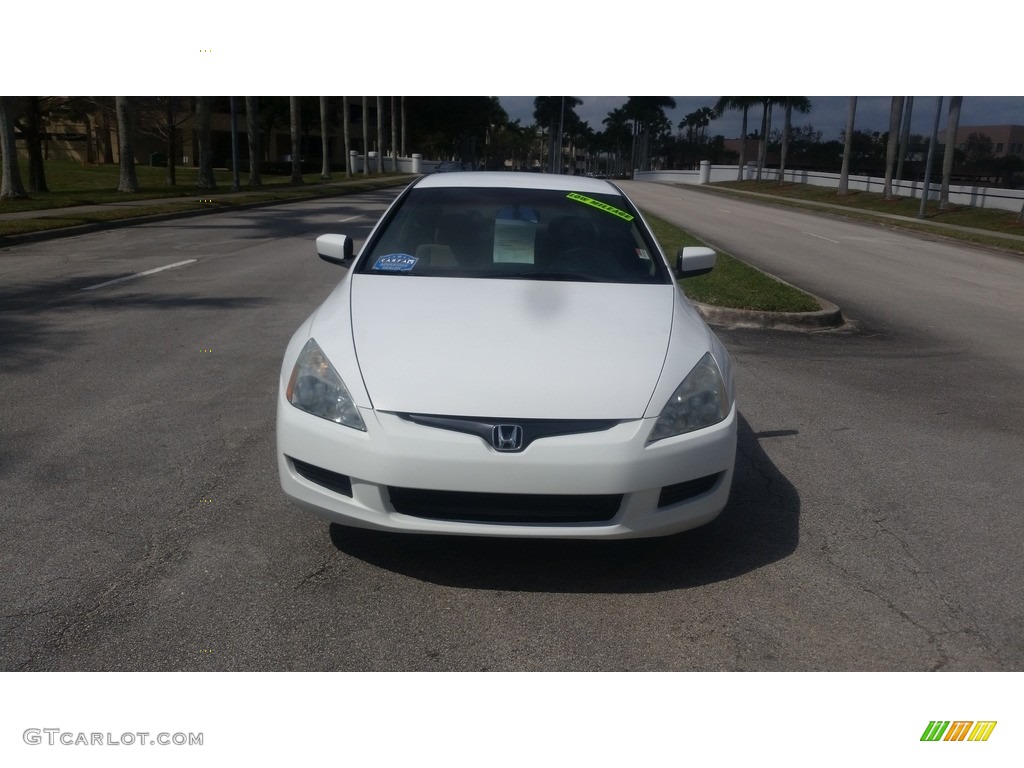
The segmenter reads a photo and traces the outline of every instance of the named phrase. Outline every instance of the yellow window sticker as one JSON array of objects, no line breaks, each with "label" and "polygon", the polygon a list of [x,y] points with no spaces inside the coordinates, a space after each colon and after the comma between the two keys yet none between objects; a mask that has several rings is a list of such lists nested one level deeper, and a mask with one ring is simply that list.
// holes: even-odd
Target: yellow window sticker
[{"label": "yellow window sticker", "polygon": [[567,194],[567,198],[599,209],[623,219],[626,221],[632,221],[635,217],[628,213],[603,202],[574,192]]}]

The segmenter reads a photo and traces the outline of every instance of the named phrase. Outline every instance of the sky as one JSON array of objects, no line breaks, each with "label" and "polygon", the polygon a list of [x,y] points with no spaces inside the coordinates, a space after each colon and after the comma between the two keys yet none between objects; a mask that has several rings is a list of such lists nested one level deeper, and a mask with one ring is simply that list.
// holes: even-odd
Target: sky
[{"label": "sky", "polygon": [[[960,127],[1011,124],[1024,125],[1024,97],[967,96],[962,101]],[[809,96],[813,110],[806,115],[793,113],[793,126],[811,125],[822,132],[822,141],[838,139],[841,131],[845,131],[849,101],[849,96]],[[858,130],[888,132],[891,96],[858,96],[854,127]],[[623,105],[628,96],[582,96],[583,105],[577,108],[577,114],[596,131],[604,130],[603,120],[611,110]],[[934,121],[938,99],[935,95],[914,98],[912,113],[912,133],[930,135]],[[685,115],[704,106],[714,106],[718,97],[674,96],[677,106],[674,110],[666,110],[675,128]],[[524,126],[533,122],[533,97],[499,97],[502,106],[513,120],[519,118]],[[740,112],[730,112],[713,121],[708,129],[709,135],[722,135],[728,139],[740,137],[742,118]],[[748,132],[760,128],[761,108],[753,108],[748,115]],[[939,127],[940,131],[945,128],[949,100],[947,96],[943,101]],[[782,128],[782,112],[777,110],[773,112],[773,128]]]},{"label": "sky", "polygon": [[[824,14],[819,0],[778,0],[770,4],[741,0],[728,4],[665,4],[657,0],[636,0],[604,10],[541,0],[518,0],[514,7],[478,6],[463,0],[446,0],[403,6],[400,14],[382,14],[372,5],[325,6],[325,19],[304,16],[288,26],[263,14],[239,14],[233,4],[194,0],[176,0],[170,17],[161,6],[128,0],[106,0],[103,14],[81,14],[79,2],[54,0],[47,4],[45,34],[15,34],[4,39],[5,75],[0,91],[6,95],[165,94],[223,95],[247,93],[261,95],[363,94],[462,95],[565,93],[814,94],[815,111],[806,119],[833,139],[845,125],[846,95],[870,93],[967,93],[962,122],[1024,123],[1019,45],[998,20],[1020,14],[1011,0],[989,0],[984,11],[989,37],[960,44],[962,18],[937,14],[918,3],[860,0],[842,19]],[[887,130],[888,97],[860,97],[858,124],[872,130]],[[6,28],[40,31],[37,6],[16,2],[4,10]],[[627,97],[586,96],[580,115],[597,129],[607,112]],[[530,96],[501,96],[511,115],[531,123]],[[717,96],[679,96],[673,122],[697,107],[713,103]],[[928,133],[935,108],[925,100],[914,112],[914,132]],[[738,115],[715,122],[715,132],[738,134]]]}]

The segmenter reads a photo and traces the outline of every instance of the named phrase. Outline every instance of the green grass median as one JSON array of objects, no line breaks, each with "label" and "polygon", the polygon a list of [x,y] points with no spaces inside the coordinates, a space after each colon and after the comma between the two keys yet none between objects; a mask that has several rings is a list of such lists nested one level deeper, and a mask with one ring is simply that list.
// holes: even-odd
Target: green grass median
[{"label": "green grass median", "polygon": [[[730,308],[777,312],[811,312],[820,310],[821,306],[813,297],[766,274],[720,251],[717,251],[716,268],[709,274],[680,280],[680,285],[687,296],[697,302]],[[681,246],[706,246],[707,244],[679,228],[645,211],[644,218],[650,225],[667,256],[672,260]]]},{"label": "green grass median", "polygon": [[[904,197],[886,200],[881,193],[852,190],[845,196],[838,196],[836,188],[776,181],[745,181],[741,182],[723,182],[687,188],[721,195],[742,196],[746,193],[755,193],[762,202],[821,211],[821,203],[830,206],[828,213],[893,228],[949,238],[976,245],[996,248],[1017,253],[1024,253],[1024,242],[999,235],[1024,236],[1024,224],[1018,220],[1020,214],[1010,211],[957,204],[944,211],[939,210],[937,202],[929,201],[924,219],[916,221],[920,210],[920,198]],[[952,227],[962,227],[981,231],[966,231]],[[892,215],[906,218],[892,220]]]},{"label": "green grass median", "polygon": [[[26,199],[0,201],[0,213],[25,213],[38,214],[27,217],[0,221],[0,236],[24,234],[72,226],[208,208],[223,209],[238,206],[335,196],[408,183],[414,175],[389,173],[366,176],[359,174],[348,180],[344,174],[335,172],[331,180],[321,180],[318,172],[304,175],[302,184],[293,184],[288,176],[263,175],[261,187],[246,187],[247,175],[242,174],[240,192],[231,192],[232,176],[230,170],[220,169],[214,171],[217,189],[200,189],[196,184],[199,170],[189,167],[177,168],[177,185],[171,186],[166,183],[166,168],[135,166],[140,189],[137,193],[118,193],[119,169],[118,165],[86,165],[63,161],[50,161],[45,164],[49,192],[33,193]],[[93,205],[110,205],[110,209],[81,211],[74,209]],[[23,180],[27,178],[27,168],[23,160],[21,169]],[[56,209],[70,209],[57,214]],[[138,206],[125,204],[138,201]]]}]

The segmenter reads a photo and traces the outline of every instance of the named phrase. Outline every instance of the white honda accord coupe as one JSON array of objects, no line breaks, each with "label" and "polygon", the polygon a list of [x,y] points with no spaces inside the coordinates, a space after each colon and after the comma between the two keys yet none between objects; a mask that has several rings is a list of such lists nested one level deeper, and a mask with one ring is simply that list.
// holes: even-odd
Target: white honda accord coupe
[{"label": "white honda accord coupe", "polygon": [[371,529],[438,534],[609,539],[664,535],[703,525],[718,515],[727,502],[736,456],[737,412],[730,356],[677,286],[676,278],[710,271],[716,255],[708,248],[682,248],[670,264],[636,208],[612,182],[574,176],[475,172],[422,176],[400,195],[377,224],[356,257],[350,237],[329,233],[316,239],[320,258],[349,267],[334,290],[293,335],[283,360],[277,403],[277,457],[282,490],[296,504],[333,522]]}]

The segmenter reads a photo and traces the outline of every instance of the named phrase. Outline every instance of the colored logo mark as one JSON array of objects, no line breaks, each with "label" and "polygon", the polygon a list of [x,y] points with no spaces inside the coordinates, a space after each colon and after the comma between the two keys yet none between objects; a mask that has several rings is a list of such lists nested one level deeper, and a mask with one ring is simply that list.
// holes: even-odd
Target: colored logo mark
[{"label": "colored logo mark", "polygon": [[987,741],[997,724],[997,721],[930,721],[920,740],[925,741]]}]

